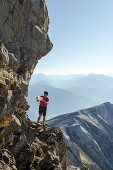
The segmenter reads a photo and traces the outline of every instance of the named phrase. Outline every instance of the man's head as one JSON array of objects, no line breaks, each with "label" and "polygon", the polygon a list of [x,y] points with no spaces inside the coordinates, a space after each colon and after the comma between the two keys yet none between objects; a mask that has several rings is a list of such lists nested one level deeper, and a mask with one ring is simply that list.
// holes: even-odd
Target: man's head
[{"label": "man's head", "polygon": [[48,92],[46,90],[44,93],[44,97],[47,97],[48,96]]}]

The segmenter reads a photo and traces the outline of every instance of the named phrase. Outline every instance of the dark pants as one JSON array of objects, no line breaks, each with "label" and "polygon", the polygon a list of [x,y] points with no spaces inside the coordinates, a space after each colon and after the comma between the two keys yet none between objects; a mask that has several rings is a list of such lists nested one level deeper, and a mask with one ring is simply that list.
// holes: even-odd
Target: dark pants
[{"label": "dark pants", "polygon": [[39,105],[39,114],[42,115],[42,113],[45,118],[46,114],[47,107],[44,107]]}]

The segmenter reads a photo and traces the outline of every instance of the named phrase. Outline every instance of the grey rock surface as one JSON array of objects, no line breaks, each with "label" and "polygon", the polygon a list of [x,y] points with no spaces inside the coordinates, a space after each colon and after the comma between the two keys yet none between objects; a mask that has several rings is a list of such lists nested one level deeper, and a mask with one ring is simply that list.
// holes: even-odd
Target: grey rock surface
[{"label": "grey rock surface", "polygon": [[113,106],[111,103],[107,102],[97,106],[81,110],[71,113],[59,116],[47,122],[52,126],[56,126],[54,127],[60,128],[64,135],[66,144],[67,152],[68,163],[76,167],[82,165],[80,164],[85,164],[90,168],[88,169],[93,169],[112,170],[113,168]]}]

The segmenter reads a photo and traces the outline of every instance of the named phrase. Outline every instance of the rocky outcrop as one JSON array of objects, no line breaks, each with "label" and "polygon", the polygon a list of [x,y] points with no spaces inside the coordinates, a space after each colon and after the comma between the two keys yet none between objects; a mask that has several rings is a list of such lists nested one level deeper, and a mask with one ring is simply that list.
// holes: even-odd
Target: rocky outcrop
[{"label": "rocky outcrop", "polygon": [[51,128],[46,128],[44,132],[44,130],[36,129],[36,125],[35,123],[34,128],[27,115],[26,112],[29,107],[26,97],[28,92],[28,87],[30,78],[37,63],[39,59],[47,54],[52,48],[52,44],[48,36],[48,28],[49,20],[47,8],[44,0],[0,0],[0,169],[4,170],[23,169],[46,169],[65,169],[66,163],[65,154],[65,150],[61,133],[57,133]]},{"label": "rocky outcrop", "polygon": [[101,170],[99,169],[106,170],[113,170],[113,154],[112,150],[113,146],[113,105],[108,102],[97,106],[85,109],[71,113],[60,116],[57,117],[48,121],[48,124],[55,127],[60,128],[60,129],[63,133],[65,138],[65,142],[66,146],[68,163],[74,166],[74,167],[78,167],[82,165],[86,165],[89,169],[90,170]]},{"label": "rocky outcrop", "polygon": [[28,131],[25,135],[25,132],[22,133],[16,132],[13,134],[14,140],[10,142],[8,140],[7,145],[7,149],[5,148],[1,150],[0,159],[0,169],[3,170],[18,170],[28,170],[32,169],[41,170],[66,170],[67,163],[66,162],[66,151],[64,142],[63,138],[63,134],[59,131],[58,131],[53,128],[47,127],[43,128],[42,124],[37,126],[37,124],[35,123],[30,121],[28,122],[29,128],[29,133]]}]

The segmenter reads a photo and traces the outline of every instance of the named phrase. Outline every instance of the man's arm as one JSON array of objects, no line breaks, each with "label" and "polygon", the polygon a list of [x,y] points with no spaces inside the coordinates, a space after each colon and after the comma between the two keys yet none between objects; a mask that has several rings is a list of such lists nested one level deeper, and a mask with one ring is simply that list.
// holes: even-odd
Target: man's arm
[{"label": "man's arm", "polygon": [[42,100],[46,105],[47,103],[43,98]]},{"label": "man's arm", "polygon": [[42,101],[46,104],[50,103],[49,102],[49,100],[46,102],[43,98]]},{"label": "man's arm", "polygon": [[49,103],[49,99],[48,97],[47,104]]}]

